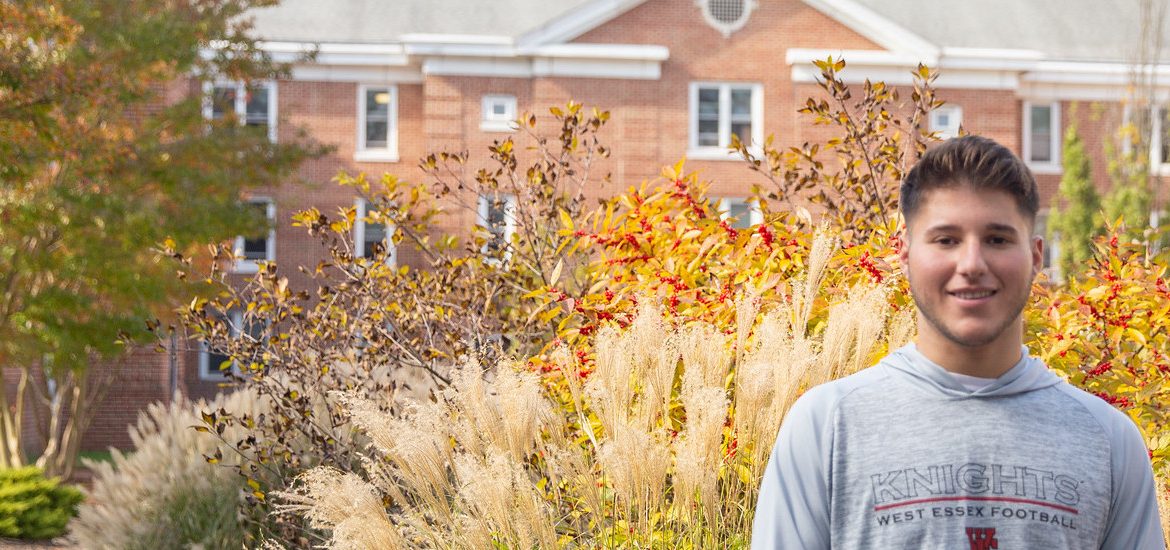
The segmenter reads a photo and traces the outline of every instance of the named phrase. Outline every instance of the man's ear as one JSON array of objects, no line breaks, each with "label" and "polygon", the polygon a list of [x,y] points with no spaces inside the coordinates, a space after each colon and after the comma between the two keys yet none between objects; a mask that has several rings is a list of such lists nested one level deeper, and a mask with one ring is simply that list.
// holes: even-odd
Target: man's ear
[{"label": "man's ear", "polygon": [[1046,243],[1041,235],[1034,235],[1032,238],[1031,249],[1033,269],[1032,270],[1033,278],[1040,273],[1043,268],[1043,252]]},{"label": "man's ear", "polygon": [[897,252],[902,271],[904,276],[909,277],[908,257],[910,245],[909,240],[909,229],[904,226],[899,235]]}]

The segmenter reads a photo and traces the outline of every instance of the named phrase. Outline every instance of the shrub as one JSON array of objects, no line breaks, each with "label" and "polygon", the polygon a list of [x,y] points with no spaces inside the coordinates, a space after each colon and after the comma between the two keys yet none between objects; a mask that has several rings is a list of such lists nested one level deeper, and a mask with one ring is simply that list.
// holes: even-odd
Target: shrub
[{"label": "shrub", "polygon": [[213,463],[236,464],[242,459],[231,450],[225,452],[218,437],[191,428],[202,425],[201,411],[209,409],[219,414],[258,414],[264,403],[253,394],[242,391],[219,397],[211,403],[192,403],[178,397],[170,404],[154,403],[140,414],[136,425],[129,428],[135,451],[128,455],[112,449],[110,462],[84,461],[94,472],[93,486],[73,528],[76,538],[85,548],[184,548],[195,545],[211,548],[240,548],[245,534],[239,515],[239,501],[246,485],[234,469]]},{"label": "shrub", "polygon": [[73,487],[61,485],[57,479],[46,479],[39,468],[32,467],[0,470],[0,536],[25,539],[50,539],[64,534],[68,523],[77,513],[77,507],[83,497],[82,492]]}]

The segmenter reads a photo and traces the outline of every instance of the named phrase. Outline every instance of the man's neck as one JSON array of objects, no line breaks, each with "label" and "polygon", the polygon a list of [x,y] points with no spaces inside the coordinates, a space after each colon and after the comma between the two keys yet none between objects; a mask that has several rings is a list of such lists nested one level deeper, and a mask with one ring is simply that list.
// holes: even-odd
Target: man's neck
[{"label": "man's neck", "polygon": [[928,359],[950,372],[984,378],[997,378],[1015,366],[1022,357],[1022,337],[1006,337],[983,346],[972,347],[958,344],[936,333],[920,332],[917,342],[918,351]]}]

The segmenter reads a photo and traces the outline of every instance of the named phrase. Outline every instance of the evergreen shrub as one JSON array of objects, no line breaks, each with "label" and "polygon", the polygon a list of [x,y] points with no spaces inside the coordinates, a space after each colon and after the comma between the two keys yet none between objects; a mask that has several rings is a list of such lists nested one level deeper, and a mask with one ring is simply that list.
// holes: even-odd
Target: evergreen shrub
[{"label": "evergreen shrub", "polygon": [[46,478],[40,468],[30,467],[0,470],[0,536],[24,539],[50,539],[63,534],[71,518],[77,514],[78,506],[83,497],[81,492],[73,487],[59,484],[59,480]]}]

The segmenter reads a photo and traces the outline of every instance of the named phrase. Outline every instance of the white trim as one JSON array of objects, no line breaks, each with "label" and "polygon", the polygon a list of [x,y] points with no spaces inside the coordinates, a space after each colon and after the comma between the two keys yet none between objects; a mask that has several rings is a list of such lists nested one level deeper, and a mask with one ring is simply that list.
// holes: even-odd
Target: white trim
[{"label": "white trim", "polygon": [[[368,201],[359,196],[355,201],[355,218],[353,226],[354,246],[354,256],[358,258],[365,257],[365,235],[368,213]],[[395,266],[397,261],[397,250],[393,240],[393,236],[396,229],[393,224],[383,224],[385,228],[385,235],[383,242],[385,249],[385,263],[389,266]]]},{"label": "white trim", "polygon": [[434,57],[423,60],[422,71],[424,75],[481,76],[514,78],[551,77],[615,78],[622,79],[656,80],[661,77],[661,62],[650,60],[618,60],[539,57],[530,59],[505,57],[491,58],[471,58]]},{"label": "white trim", "polygon": [[[211,363],[211,352],[205,341],[201,341],[199,346],[198,367],[198,378],[202,381],[226,381],[228,377],[219,370],[219,365],[215,365],[213,371]],[[240,310],[229,310],[228,319],[224,321],[228,323],[229,334],[230,338],[238,338],[242,333],[243,315]],[[231,370],[235,373],[239,373],[238,363],[232,361]],[[230,355],[227,360],[231,360]]]},{"label": "white trim", "polygon": [[669,57],[669,47],[657,45],[623,44],[602,44],[582,43],[580,44],[564,44],[548,45],[518,50],[518,54],[540,57],[582,59],[602,59],[614,61],[620,60],[639,61],[666,61]]},{"label": "white trim", "polygon": [[[480,130],[487,132],[514,132],[517,128],[516,122],[517,116],[517,99],[515,95],[507,94],[487,94],[482,97],[481,104],[481,113]],[[494,107],[499,104],[503,104],[505,109],[504,114],[495,114]]]},{"label": "white trim", "polygon": [[[354,160],[360,162],[395,162],[399,161],[398,148],[398,95],[397,86],[390,84],[358,84],[357,89],[357,106],[355,151]],[[370,148],[366,147],[366,92],[372,90],[386,90],[389,95],[389,101],[387,107],[387,135],[385,147]]]},{"label": "white trim", "polygon": [[283,41],[261,41],[256,45],[271,56],[274,61],[282,63],[303,63],[307,54],[315,54],[313,64],[318,65],[394,66],[405,66],[409,64],[409,57],[403,44],[318,43]]},{"label": "white trim", "polygon": [[[751,143],[747,144],[752,151],[758,150],[764,141],[764,114],[763,85],[758,83],[698,81],[689,83],[688,104],[688,147],[686,155],[689,159],[702,160],[741,160],[740,156],[728,148],[731,142],[731,88],[743,89],[748,88],[751,92],[751,120],[752,130]],[[700,88],[714,88],[719,89],[718,146],[702,145],[698,143],[699,123],[698,116]]]},{"label": "white trim", "polygon": [[[1023,119],[1022,124],[1023,130],[1021,151],[1023,160],[1035,174],[1058,174],[1062,172],[1061,158],[1062,136],[1062,127],[1060,102],[1040,102],[1024,101],[1022,112]],[[1052,151],[1050,160],[1045,162],[1033,161],[1031,157],[1031,134],[1032,130],[1031,119],[1031,110],[1032,106],[1050,106],[1050,130]]]},{"label": "white trim", "polygon": [[320,65],[296,65],[292,67],[291,78],[296,81],[360,83],[367,82],[382,82],[400,84],[422,84],[425,79],[420,67],[360,66]]},{"label": "white trim", "polygon": [[[264,204],[266,217],[270,228],[266,237],[265,248],[265,261],[271,262],[276,260],[276,232],[275,223],[277,215],[275,201],[269,197],[252,197],[244,202],[251,204]],[[231,272],[239,274],[249,274],[258,272],[259,268],[258,262],[244,257],[245,236],[241,235],[235,238],[233,248],[233,256],[235,256]]]},{"label": "white trim", "polygon": [[569,11],[520,36],[516,41],[517,45],[527,46],[545,44],[566,43],[644,3],[647,0],[593,0]]},{"label": "white trim", "polygon": [[[957,137],[962,124],[963,111],[961,106],[953,104],[945,104],[932,110],[929,115],[929,130],[933,132],[938,132],[938,136],[942,139],[946,139]],[[945,114],[950,119],[949,123],[945,126],[940,125],[938,119]]]},{"label": "white trim", "polygon": [[888,50],[907,53],[916,53],[933,58],[938,56],[940,50],[937,46],[907,29],[859,3],[852,0],[804,0],[805,3]]}]

